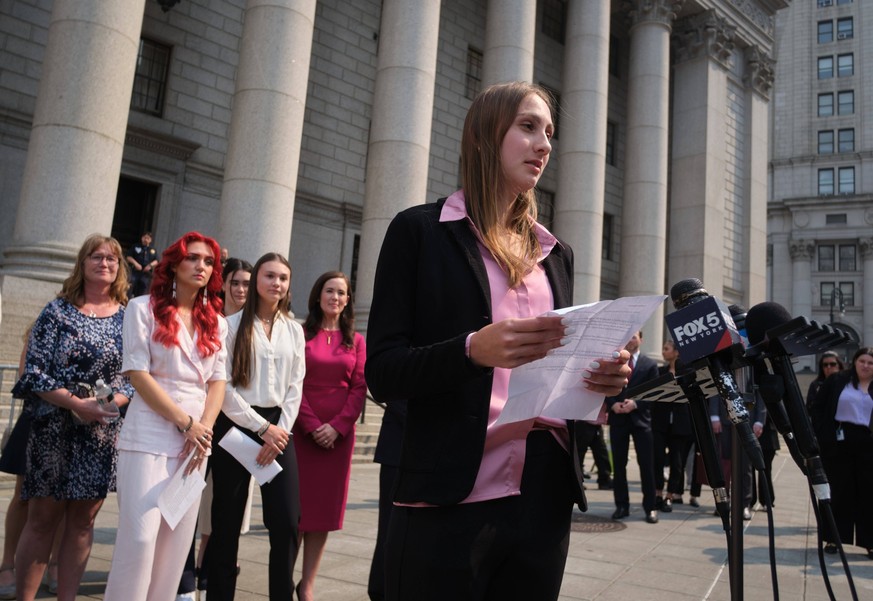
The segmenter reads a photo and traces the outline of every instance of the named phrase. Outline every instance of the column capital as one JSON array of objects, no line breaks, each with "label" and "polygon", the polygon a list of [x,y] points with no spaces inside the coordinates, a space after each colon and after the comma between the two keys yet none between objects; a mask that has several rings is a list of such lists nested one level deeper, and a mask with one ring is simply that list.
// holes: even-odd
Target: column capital
[{"label": "column capital", "polygon": [[813,242],[809,240],[797,239],[789,240],[789,251],[791,259],[795,261],[802,259],[811,259],[814,254],[814,250],[815,246]]},{"label": "column capital", "polygon": [[771,58],[769,54],[756,45],[745,48],[745,58],[746,62],[745,69],[744,82],[746,86],[764,98],[769,100],[769,93],[774,81],[774,70],[775,60]]},{"label": "column capital", "polygon": [[869,237],[865,238],[861,238],[859,241],[859,248],[861,257],[865,259],[873,258],[873,237]]},{"label": "column capital", "polygon": [[730,66],[729,62],[735,47],[736,26],[730,24],[728,20],[718,15],[715,11],[709,10],[683,19],[675,24],[673,28],[672,45],[675,52],[675,62],[681,62],[705,56],[715,61],[728,70]]},{"label": "column capital", "polygon": [[656,23],[671,26],[677,14],[686,0],[625,0],[623,7],[627,13],[630,27],[645,23]]}]

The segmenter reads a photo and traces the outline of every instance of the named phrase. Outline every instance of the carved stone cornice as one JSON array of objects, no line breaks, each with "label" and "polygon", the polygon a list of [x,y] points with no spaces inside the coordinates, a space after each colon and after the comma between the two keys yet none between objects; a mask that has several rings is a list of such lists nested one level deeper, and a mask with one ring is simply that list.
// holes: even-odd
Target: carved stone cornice
[{"label": "carved stone cornice", "polygon": [[745,85],[764,98],[769,100],[769,94],[773,84],[774,78],[774,69],[775,61],[765,52],[757,46],[749,46],[745,51],[746,62],[744,80]]},{"label": "carved stone cornice", "polygon": [[179,160],[186,160],[201,146],[197,143],[173,136],[163,134],[132,126],[128,126],[125,139],[126,144]]},{"label": "carved stone cornice", "polygon": [[859,241],[859,249],[861,257],[865,259],[873,258],[873,237],[866,238],[861,238]]},{"label": "carved stone cornice", "polygon": [[775,31],[775,18],[773,14],[768,12],[760,6],[758,1],[754,0],[730,0],[731,4],[737,7],[737,10],[762,31],[772,38]]},{"label": "carved stone cornice", "polygon": [[813,259],[815,247],[813,242],[809,240],[793,239],[789,241],[789,252],[792,260],[807,259]]},{"label": "carved stone cornice", "polygon": [[729,66],[729,61],[735,47],[736,26],[730,24],[728,20],[709,10],[684,19],[676,23],[673,28],[673,34],[671,39],[676,63],[706,56],[717,62],[727,70]]},{"label": "carved stone cornice", "polygon": [[622,6],[627,15],[629,27],[633,27],[639,24],[648,23],[657,23],[671,26],[677,14],[686,0],[626,0]]}]

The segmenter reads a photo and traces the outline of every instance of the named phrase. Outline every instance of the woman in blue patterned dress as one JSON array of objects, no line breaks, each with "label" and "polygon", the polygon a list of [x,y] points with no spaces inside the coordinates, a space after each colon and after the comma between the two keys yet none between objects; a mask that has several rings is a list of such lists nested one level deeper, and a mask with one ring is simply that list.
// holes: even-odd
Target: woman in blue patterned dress
[{"label": "woman in blue patterned dress", "polygon": [[27,349],[24,372],[13,390],[14,395],[25,399],[32,411],[33,419],[28,442],[26,471],[21,497],[28,501],[28,518],[20,539],[15,558],[18,598],[27,601],[34,599],[46,567],[56,526],[65,517],[65,524],[58,556],[58,599],[74,599],[91,550],[94,521],[107,493],[115,489],[116,452],[115,443],[121,419],[113,421],[118,411],[101,407],[91,391],[99,378],[113,387],[113,403],[120,406],[128,402],[133,390],[128,381],[120,373],[122,354],[122,327],[127,285],[126,271],[119,266],[123,258],[121,247],[115,239],[93,234],[83,243],[71,275],[66,279],[58,296],[45,307],[35,322]]}]

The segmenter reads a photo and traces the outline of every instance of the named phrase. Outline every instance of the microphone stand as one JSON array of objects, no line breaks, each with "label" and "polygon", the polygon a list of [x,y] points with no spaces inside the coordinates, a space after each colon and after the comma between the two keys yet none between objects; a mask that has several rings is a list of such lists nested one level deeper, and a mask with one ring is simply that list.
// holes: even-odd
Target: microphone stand
[{"label": "microphone stand", "polygon": [[744,500],[743,496],[744,454],[740,449],[741,441],[737,428],[731,427],[731,510],[731,536],[729,554],[729,576],[731,596],[731,601],[743,601],[743,579],[744,553],[743,530],[744,525],[743,514]]}]

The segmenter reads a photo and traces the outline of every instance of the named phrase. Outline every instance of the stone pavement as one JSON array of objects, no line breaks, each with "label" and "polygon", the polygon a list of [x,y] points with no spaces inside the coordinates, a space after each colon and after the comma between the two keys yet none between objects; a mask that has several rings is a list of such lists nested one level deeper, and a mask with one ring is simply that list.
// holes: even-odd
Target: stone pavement
[{"label": "stone pavement", "polygon": [[[719,520],[712,516],[713,504],[709,490],[704,488],[703,506],[696,510],[687,504],[675,506],[671,514],[662,514],[659,525],[646,524],[639,503],[632,508],[631,516],[619,523],[609,520],[613,507],[611,491],[588,490],[590,508],[587,514],[576,512],[561,600],[642,600],[664,601],[701,600],[724,601],[731,599],[726,561],[726,544]],[[817,601],[828,599],[818,563],[814,520],[805,480],[784,450],[774,460],[774,477],[777,501],[774,512],[778,579],[781,599]],[[364,463],[354,464],[344,530],[330,535],[316,590],[320,601],[365,601],[368,571],[376,530],[378,483],[378,465]],[[744,580],[743,595],[733,598],[751,601],[773,600],[768,556],[766,512],[758,511],[745,526]],[[241,572],[236,599],[240,601],[267,599],[267,534],[260,521],[260,499],[256,496],[251,532],[241,538],[240,555]],[[102,599],[115,533],[117,506],[112,494],[99,515],[92,555],[77,599]],[[845,548],[860,600],[873,600],[873,563],[856,547]],[[851,599],[839,556],[825,556],[836,599]],[[13,484],[6,479],[0,483],[0,504],[4,513]],[[631,500],[640,503],[639,488],[631,487]],[[628,473],[633,482],[635,465],[632,458]]]}]

